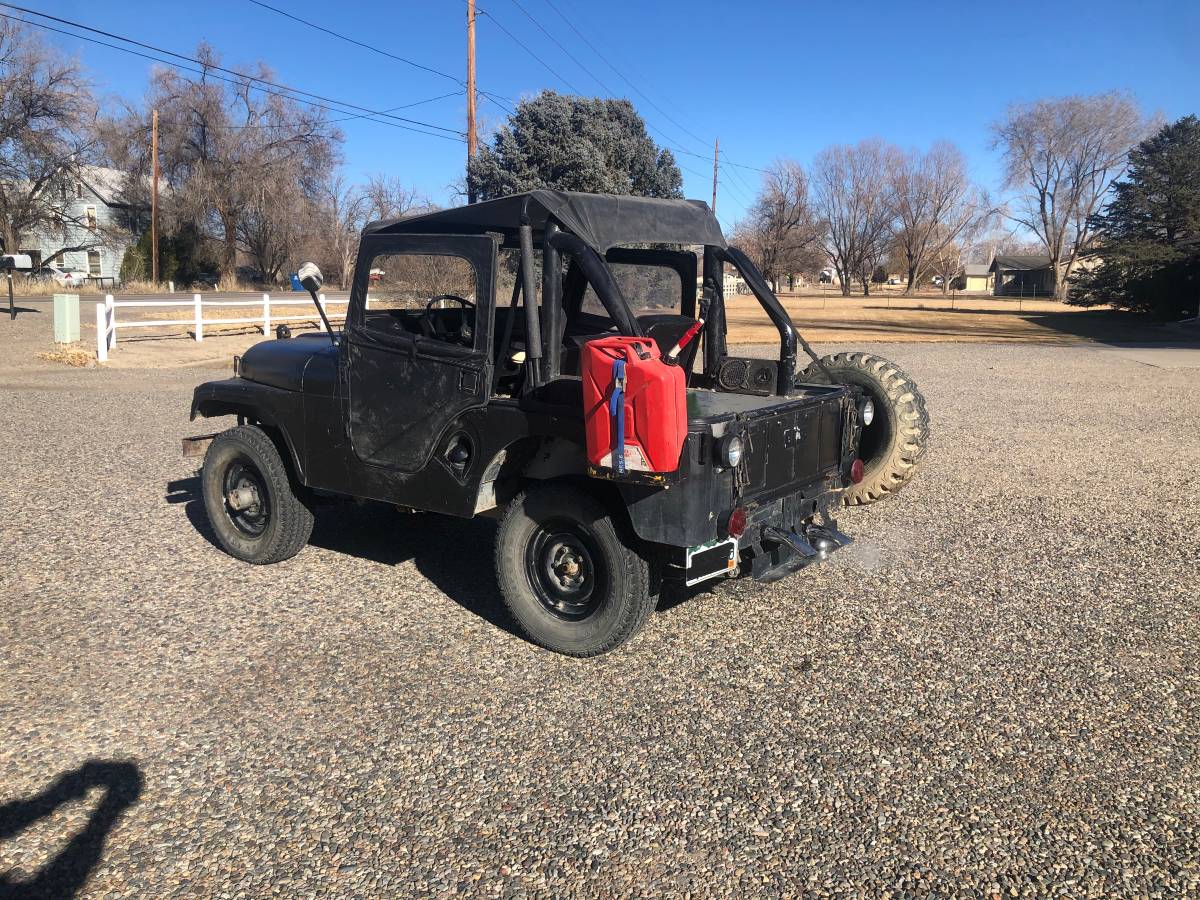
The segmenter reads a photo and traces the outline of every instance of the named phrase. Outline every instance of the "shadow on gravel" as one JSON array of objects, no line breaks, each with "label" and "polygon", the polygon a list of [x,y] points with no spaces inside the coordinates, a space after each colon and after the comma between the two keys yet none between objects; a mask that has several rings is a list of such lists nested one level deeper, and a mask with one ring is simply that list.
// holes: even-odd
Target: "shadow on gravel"
[{"label": "shadow on gravel", "polygon": [[143,787],[143,778],[137,765],[128,761],[89,760],[77,769],[62,775],[40,793],[32,797],[0,805],[0,841],[10,839],[67,804],[84,799],[90,788],[104,788],[104,794],[83,829],[72,837],[62,850],[51,860],[41,867],[33,878],[23,881],[11,880],[8,872],[0,873],[0,899],[5,900],[74,897],[102,857],[106,838],[124,811],[138,801]]},{"label": "shadow on gravel", "polygon": [[418,571],[454,602],[493,625],[511,634],[522,637],[504,607],[496,580],[493,561],[496,522],[483,518],[465,520],[425,513],[404,514],[382,503],[346,504],[318,507],[311,545],[391,566],[412,561]]},{"label": "shadow on gravel", "polygon": [[[418,571],[454,602],[498,628],[522,638],[505,609],[497,586],[493,563],[496,522],[486,519],[461,520],[434,514],[404,514],[383,503],[334,503],[319,505],[310,545],[393,567],[412,560]],[[210,544],[221,549],[205,513],[198,476],[167,482],[165,500],[171,504],[185,504],[185,513],[190,523]]]}]

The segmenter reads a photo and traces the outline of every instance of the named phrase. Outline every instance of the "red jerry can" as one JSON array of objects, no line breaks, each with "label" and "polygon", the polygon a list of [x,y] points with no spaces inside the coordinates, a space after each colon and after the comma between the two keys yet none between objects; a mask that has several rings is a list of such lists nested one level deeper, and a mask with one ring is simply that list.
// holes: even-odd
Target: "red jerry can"
[{"label": "red jerry can", "polygon": [[591,341],[584,345],[582,356],[583,400],[588,461],[591,465],[621,475],[628,473],[667,473],[677,470],[687,431],[686,389],[685,374],[681,367],[663,362],[654,340],[642,337],[612,336]]}]

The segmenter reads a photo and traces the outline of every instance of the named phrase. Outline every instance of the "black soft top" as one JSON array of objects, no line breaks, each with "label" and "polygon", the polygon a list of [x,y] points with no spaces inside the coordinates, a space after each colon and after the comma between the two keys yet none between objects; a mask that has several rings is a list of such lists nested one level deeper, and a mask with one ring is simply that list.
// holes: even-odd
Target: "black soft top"
[{"label": "black soft top", "polygon": [[664,243],[726,247],[719,224],[706,203],[696,200],[668,199],[547,190],[543,189],[413,217],[375,222],[366,227],[365,232],[379,234],[468,234],[498,232],[504,235],[508,244],[516,244],[518,227],[526,216],[535,233],[541,232],[551,219],[602,254],[616,245],[643,243]]}]

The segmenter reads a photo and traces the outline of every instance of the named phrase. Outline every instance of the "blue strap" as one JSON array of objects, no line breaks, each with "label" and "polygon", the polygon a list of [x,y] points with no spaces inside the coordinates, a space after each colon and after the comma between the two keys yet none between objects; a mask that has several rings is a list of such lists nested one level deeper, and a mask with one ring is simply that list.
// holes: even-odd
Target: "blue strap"
[{"label": "blue strap", "polygon": [[609,402],[609,408],[610,416],[615,418],[615,444],[613,464],[618,474],[625,474],[625,459],[624,455],[625,437],[624,409],[625,375],[626,363],[624,359],[615,359],[612,365],[612,391]]}]

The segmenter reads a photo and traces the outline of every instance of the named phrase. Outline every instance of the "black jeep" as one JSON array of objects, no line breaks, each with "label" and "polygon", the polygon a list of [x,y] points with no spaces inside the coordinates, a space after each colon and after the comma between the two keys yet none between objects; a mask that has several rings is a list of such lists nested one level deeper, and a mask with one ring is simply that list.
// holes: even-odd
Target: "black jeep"
[{"label": "black jeep", "polygon": [[[610,650],[633,636],[651,613],[664,582],[690,586],[714,577],[747,574],[762,582],[782,578],[850,542],[833,519],[839,505],[873,502],[909,481],[926,444],[928,422],[923,400],[912,380],[890,363],[863,353],[817,358],[755,266],[724,238],[715,218],[703,202],[539,191],[366,227],[362,237],[344,328],[260,342],[235,361],[235,377],[196,387],[191,416],[237,416],[238,428],[185,441],[185,453],[206,452],[201,480],[206,511],[225,550],[257,565],[289,559],[308,542],[318,503],[339,498],[369,499],[457,517],[498,516],[495,570],[510,613],[534,642],[563,653],[585,656]],[[594,466],[587,459],[580,366],[587,342],[616,335],[651,338],[664,355],[701,319],[704,326],[674,361],[686,378],[686,433],[676,469],[655,475]],[[777,360],[727,355],[725,284],[743,280],[779,333]],[[301,279],[315,297],[321,274],[308,264]],[[797,372],[798,348],[812,360]]]}]

